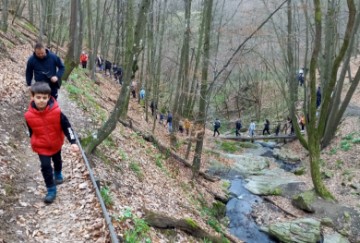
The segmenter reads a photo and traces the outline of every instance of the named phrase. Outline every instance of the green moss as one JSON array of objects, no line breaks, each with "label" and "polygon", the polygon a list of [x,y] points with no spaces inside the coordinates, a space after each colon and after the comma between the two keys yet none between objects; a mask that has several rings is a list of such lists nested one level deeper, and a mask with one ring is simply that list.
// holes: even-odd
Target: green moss
[{"label": "green moss", "polygon": [[194,229],[200,228],[199,227],[195,221],[193,219],[189,218],[185,218],[185,221],[187,225]]}]

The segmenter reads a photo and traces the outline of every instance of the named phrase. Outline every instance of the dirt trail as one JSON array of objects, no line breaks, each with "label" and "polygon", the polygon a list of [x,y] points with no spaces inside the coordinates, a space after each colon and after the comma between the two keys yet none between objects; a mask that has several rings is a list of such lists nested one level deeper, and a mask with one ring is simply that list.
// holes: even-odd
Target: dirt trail
[{"label": "dirt trail", "polygon": [[[69,148],[69,142],[65,143],[62,154],[63,158],[63,165],[64,183],[58,186],[57,198],[52,205],[44,205],[43,200],[46,190],[40,169],[40,163],[37,155],[31,149],[28,136],[27,138],[23,114],[26,109],[28,100],[23,74],[27,55],[20,54],[21,50],[14,50],[13,54],[20,57],[17,64],[0,61],[0,65],[4,68],[0,77],[4,81],[1,85],[1,90],[6,92],[1,93],[0,100],[1,109],[0,114],[1,119],[0,126],[0,177],[1,181],[0,192],[0,242],[104,242],[107,234],[101,210],[84,163],[79,154],[72,154]],[[66,92],[61,91],[59,100],[60,106],[75,128],[85,125],[81,111],[75,106],[69,102]]]}]

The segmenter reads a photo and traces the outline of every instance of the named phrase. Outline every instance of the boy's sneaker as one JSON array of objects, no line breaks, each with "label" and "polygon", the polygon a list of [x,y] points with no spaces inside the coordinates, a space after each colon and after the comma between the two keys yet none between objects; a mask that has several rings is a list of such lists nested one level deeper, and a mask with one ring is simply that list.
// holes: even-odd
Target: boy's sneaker
[{"label": "boy's sneaker", "polygon": [[44,199],[44,202],[49,204],[53,202],[55,200],[56,196],[56,186],[51,186],[53,187],[48,187],[47,190],[47,194]]},{"label": "boy's sneaker", "polygon": [[56,172],[58,171],[54,171],[54,180],[56,185],[58,185],[63,183],[63,179],[62,172],[60,171]]}]

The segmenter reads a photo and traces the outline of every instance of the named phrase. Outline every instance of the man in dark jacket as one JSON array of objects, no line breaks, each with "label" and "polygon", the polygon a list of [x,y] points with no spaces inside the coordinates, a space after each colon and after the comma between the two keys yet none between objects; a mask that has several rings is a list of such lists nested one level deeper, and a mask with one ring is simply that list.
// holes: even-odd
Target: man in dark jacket
[{"label": "man in dark jacket", "polygon": [[32,56],[28,60],[26,70],[26,80],[27,86],[31,86],[32,79],[34,78],[36,82],[44,82],[48,83],[51,89],[51,96],[53,96],[56,100],[58,95],[58,90],[61,85],[61,78],[65,70],[64,64],[58,56],[49,50],[44,47],[42,43],[37,43],[34,48],[34,52]]},{"label": "man in dark jacket", "polygon": [[240,130],[242,127],[241,121],[239,118],[236,122],[236,136],[240,136]]}]

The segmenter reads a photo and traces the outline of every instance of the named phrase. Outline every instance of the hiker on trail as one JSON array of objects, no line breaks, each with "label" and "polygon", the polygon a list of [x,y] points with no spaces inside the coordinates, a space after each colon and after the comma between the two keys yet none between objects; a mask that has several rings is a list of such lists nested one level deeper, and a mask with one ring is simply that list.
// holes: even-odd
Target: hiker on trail
[{"label": "hiker on trail", "polygon": [[114,76],[115,80],[117,80],[121,86],[122,84],[122,80],[123,72],[121,66],[117,66],[116,71],[114,71]]},{"label": "hiker on trail", "polygon": [[80,56],[80,61],[83,69],[86,69],[88,60],[88,55],[84,52],[86,51],[82,51],[81,55]]},{"label": "hiker on trail", "polygon": [[151,112],[152,116],[155,116],[157,108],[157,105],[155,101],[153,99],[150,104]]},{"label": "hiker on trail", "polygon": [[136,98],[136,89],[137,83],[134,79],[131,84],[130,88],[133,98]]},{"label": "hiker on trail", "polygon": [[32,80],[34,76],[35,82],[43,82],[48,83],[51,89],[51,96],[53,96],[56,100],[58,96],[58,90],[61,85],[61,78],[65,70],[64,64],[58,56],[49,50],[44,47],[42,43],[36,43],[34,47],[34,52],[32,56],[28,59],[26,69],[26,80],[27,86],[31,86]]},{"label": "hiker on trail", "polygon": [[240,130],[242,127],[241,121],[239,118],[236,122],[236,136],[240,136]]},{"label": "hiker on trail", "polygon": [[249,136],[253,137],[255,134],[256,125],[254,121],[255,120],[251,120],[251,122],[249,126]]},{"label": "hiker on trail", "polygon": [[107,76],[107,70],[109,73],[110,78],[111,76],[111,74],[112,64],[109,60],[105,60],[105,70],[104,68],[105,72],[105,76]]},{"label": "hiker on trail", "polygon": [[275,135],[278,136],[280,132],[281,127],[281,123],[279,121],[278,124],[275,130]]},{"label": "hiker on trail", "polygon": [[184,121],[184,126],[186,133],[186,135],[189,135],[189,131],[190,131],[191,124],[189,120],[189,119],[186,118]]},{"label": "hiker on trail", "polygon": [[[66,116],[61,111],[57,102],[54,97],[51,97],[51,88],[46,82],[37,82],[31,86],[31,93],[32,99],[25,115],[26,122],[28,127],[31,140],[31,146],[34,152],[38,153],[41,164],[41,170],[47,189],[47,194],[44,199],[44,203],[52,203],[56,197],[56,185],[63,183],[61,149],[64,142],[64,134],[71,144],[71,150],[75,152],[79,150],[72,128]],[[51,159],[54,164],[54,170],[51,164]]]},{"label": "hiker on trail", "polygon": [[163,124],[164,119],[164,115],[161,113],[159,113],[159,124]]},{"label": "hiker on trail", "polygon": [[301,130],[304,131],[305,126],[306,122],[305,119],[305,115],[303,114],[300,116],[299,123],[301,127]]},{"label": "hiker on trail", "polygon": [[299,86],[300,85],[301,87],[304,83],[304,68],[300,68],[298,75]]},{"label": "hiker on trail", "polygon": [[221,123],[219,119],[217,118],[216,117],[214,124],[214,132],[213,136],[215,137],[216,132],[217,133],[219,137],[220,133],[218,129],[221,127]]},{"label": "hiker on trail", "polygon": [[182,134],[184,131],[184,124],[182,120],[180,120],[179,123],[179,132]]},{"label": "hiker on trail", "polygon": [[99,69],[99,71],[102,71],[103,69],[103,60],[101,56],[99,55],[97,55],[96,62],[96,64]]},{"label": "hiker on trail", "polygon": [[169,112],[171,111],[168,111],[167,120],[165,126],[167,125],[168,127],[168,132],[171,133],[172,131],[172,120],[173,118],[171,113]]},{"label": "hiker on trail", "polygon": [[321,89],[319,85],[317,90],[316,97],[316,108],[318,109],[321,103],[321,97],[322,93],[321,95]]},{"label": "hiker on trail", "polygon": [[142,87],[139,93],[140,98],[142,101],[145,97],[145,89]]},{"label": "hiker on trail", "polygon": [[263,134],[264,136],[266,131],[267,132],[269,136],[270,134],[270,123],[268,119],[266,119],[264,125]]},{"label": "hiker on trail", "polygon": [[290,132],[289,136],[293,135],[294,133],[294,129],[292,119],[289,117],[287,117],[287,123],[289,128],[290,126]]}]

